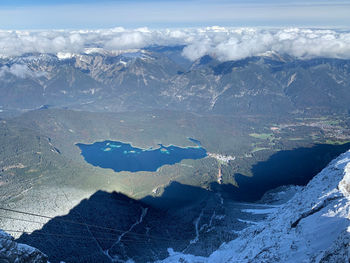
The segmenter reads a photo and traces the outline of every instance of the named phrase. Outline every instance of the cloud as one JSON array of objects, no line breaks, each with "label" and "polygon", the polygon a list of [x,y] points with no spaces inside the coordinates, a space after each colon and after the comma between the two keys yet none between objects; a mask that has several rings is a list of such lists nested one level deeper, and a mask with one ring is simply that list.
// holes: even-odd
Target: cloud
[{"label": "cloud", "polygon": [[194,41],[184,48],[183,55],[193,60],[207,54],[214,56],[222,61],[243,59],[247,57],[254,56],[273,51],[282,54],[288,54],[295,57],[303,59],[318,57],[345,58],[350,58],[350,32],[338,32],[334,30],[323,30],[301,29],[295,28],[275,30],[265,30],[248,28],[246,29],[234,29],[225,31],[225,33],[218,32],[217,30],[206,31],[205,38],[200,38]]},{"label": "cloud", "polygon": [[45,75],[45,73],[43,72],[34,72],[27,67],[29,66],[22,64],[14,64],[10,66],[4,66],[0,68],[0,78],[1,78],[7,74],[11,74],[15,76],[23,79],[29,77],[40,77]]},{"label": "cloud", "polygon": [[7,73],[14,75],[17,77],[22,78],[26,78],[27,76],[31,76],[32,72],[30,70],[26,65],[19,64],[15,64],[9,67],[7,66],[0,67],[0,77],[4,76]]},{"label": "cloud", "polygon": [[247,57],[254,56],[273,51],[297,57],[303,59],[317,57],[350,58],[350,31],[322,29],[288,28],[276,29],[216,27],[177,29],[151,30],[147,28],[141,28],[130,30],[119,27],[110,29],[96,30],[74,30],[70,31],[64,30],[38,31],[0,31],[0,56],[17,56],[27,53],[84,53],[86,49],[97,48],[111,51],[142,48],[157,45],[163,46],[184,45],[183,55],[191,60],[195,60],[205,55],[211,55],[222,61],[243,59]]},{"label": "cloud", "polygon": [[116,50],[124,49],[128,49],[141,48],[147,46],[147,43],[149,43],[149,41],[148,37],[140,32],[129,32],[122,34],[112,38],[112,39],[106,42],[105,47],[109,49],[118,49]]}]

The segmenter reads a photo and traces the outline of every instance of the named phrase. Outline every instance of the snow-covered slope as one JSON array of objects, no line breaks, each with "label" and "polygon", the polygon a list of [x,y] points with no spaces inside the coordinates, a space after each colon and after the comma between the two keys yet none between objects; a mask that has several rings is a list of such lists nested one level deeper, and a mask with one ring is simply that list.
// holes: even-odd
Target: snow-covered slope
[{"label": "snow-covered slope", "polygon": [[0,230],[0,262],[9,263],[14,262],[19,263],[23,262],[34,263],[44,263],[48,262],[47,260],[47,256],[38,250],[28,245],[22,244],[15,242],[13,237],[6,233]]},{"label": "snow-covered slope", "polygon": [[198,263],[207,262],[223,263],[228,262],[270,262],[350,262],[350,150],[334,160],[306,186],[296,193],[293,198],[270,214],[267,220],[246,229],[240,233],[240,237],[228,243],[223,245],[208,258],[199,257],[177,253],[169,249],[170,256],[162,263],[183,262],[194,262]]}]

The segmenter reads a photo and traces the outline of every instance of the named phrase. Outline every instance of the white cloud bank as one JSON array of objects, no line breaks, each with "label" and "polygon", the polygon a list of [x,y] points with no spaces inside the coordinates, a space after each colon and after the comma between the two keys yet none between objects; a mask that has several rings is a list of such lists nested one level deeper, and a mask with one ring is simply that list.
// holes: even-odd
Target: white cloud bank
[{"label": "white cloud bank", "polygon": [[32,75],[32,73],[29,68],[25,65],[19,64],[15,64],[9,67],[7,66],[0,67],[0,77],[2,77],[7,73],[14,75],[17,77],[21,78],[25,78]]},{"label": "white cloud bank", "polygon": [[60,53],[81,53],[92,48],[101,48],[109,51],[142,48],[154,45],[185,45],[183,55],[193,61],[205,55],[211,55],[222,61],[235,60],[257,55],[271,51],[288,54],[300,58],[326,57],[350,59],[350,31],[342,31],[326,29],[305,29],[298,28],[276,29],[238,28],[210,27],[206,28],[186,29],[151,30],[144,28],[129,30],[120,27],[111,29],[97,30],[83,30],[69,31],[65,30],[43,31],[0,31],[0,56],[14,56],[34,52],[55,54]]}]

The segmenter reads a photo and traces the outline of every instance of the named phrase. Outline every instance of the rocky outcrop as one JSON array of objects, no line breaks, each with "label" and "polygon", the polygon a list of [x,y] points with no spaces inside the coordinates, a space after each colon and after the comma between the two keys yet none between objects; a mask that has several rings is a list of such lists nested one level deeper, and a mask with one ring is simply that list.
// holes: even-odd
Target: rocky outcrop
[{"label": "rocky outcrop", "polygon": [[13,237],[6,233],[0,230],[0,263],[28,263],[44,263],[48,262],[47,256],[35,248],[27,245],[15,242]]}]

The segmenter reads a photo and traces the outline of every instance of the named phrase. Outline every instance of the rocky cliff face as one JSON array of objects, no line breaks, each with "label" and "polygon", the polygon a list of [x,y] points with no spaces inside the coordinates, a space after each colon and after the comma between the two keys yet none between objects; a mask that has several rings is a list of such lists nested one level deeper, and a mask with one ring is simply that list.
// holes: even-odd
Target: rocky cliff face
[{"label": "rocky cliff face", "polygon": [[44,263],[48,262],[47,256],[38,250],[30,246],[23,244],[18,243],[14,241],[13,237],[6,233],[0,230],[0,263],[10,263],[14,262],[19,263],[25,262],[32,263]]},{"label": "rocky cliff face", "polygon": [[[177,253],[169,248],[170,256],[164,262],[223,262],[304,262],[350,262],[350,150],[333,161],[306,186],[300,189],[291,200],[284,204],[276,206],[274,210],[264,211],[271,214],[266,220],[241,231],[239,238],[223,245],[208,258],[198,257]],[[251,213],[265,213],[260,210],[252,210]]]}]

